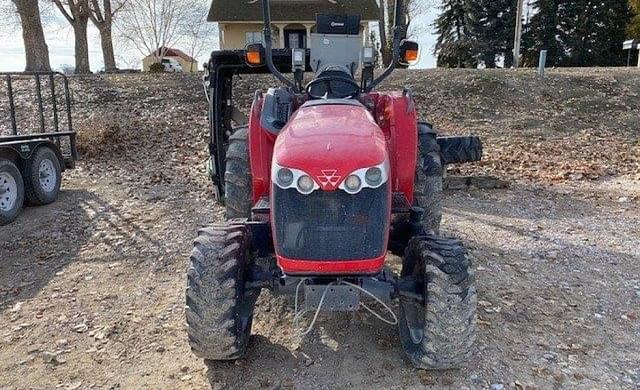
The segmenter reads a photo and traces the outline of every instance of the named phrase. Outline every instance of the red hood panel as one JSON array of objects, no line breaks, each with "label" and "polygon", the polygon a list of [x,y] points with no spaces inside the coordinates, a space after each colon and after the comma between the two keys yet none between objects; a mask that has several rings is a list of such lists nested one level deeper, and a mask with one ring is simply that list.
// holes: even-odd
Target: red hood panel
[{"label": "red hood panel", "polygon": [[295,112],[278,136],[274,148],[274,160],[281,166],[303,170],[314,178],[324,191],[335,190],[348,174],[358,169],[381,164],[386,159],[386,143],[384,135],[366,108],[353,105],[317,105],[301,108]]}]

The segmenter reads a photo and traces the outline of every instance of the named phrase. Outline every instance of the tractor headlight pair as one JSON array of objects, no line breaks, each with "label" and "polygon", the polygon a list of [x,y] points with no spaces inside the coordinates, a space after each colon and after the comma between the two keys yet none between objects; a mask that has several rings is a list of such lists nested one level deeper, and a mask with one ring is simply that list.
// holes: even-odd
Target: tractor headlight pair
[{"label": "tractor headlight pair", "polygon": [[309,194],[320,187],[306,172],[293,168],[281,167],[273,161],[272,168],[272,175],[274,183],[279,187],[283,189],[286,189],[294,187],[302,194]]},{"label": "tractor headlight pair", "polygon": [[387,159],[384,162],[376,166],[356,170],[349,175],[339,187],[351,195],[357,193],[364,188],[378,188],[388,180],[389,174],[389,163]]},{"label": "tractor headlight pair", "polygon": [[[389,163],[386,159],[384,162],[375,166],[355,170],[342,181],[338,188],[350,194],[355,194],[359,192],[364,188],[378,188],[388,180],[389,176]],[[274,183],[282,189],[296,188],[301,193],[307,195],[320,188],[320,185],[308,174],[302,170],[280,166],[274,161],[272,164],[271,176]],[[335,185],[339,180],[339,176],[331,176],[331,179],[326,176],[326,180],[335,179]],[[332,175],[336,175],[335,171],[329,171]]]}]

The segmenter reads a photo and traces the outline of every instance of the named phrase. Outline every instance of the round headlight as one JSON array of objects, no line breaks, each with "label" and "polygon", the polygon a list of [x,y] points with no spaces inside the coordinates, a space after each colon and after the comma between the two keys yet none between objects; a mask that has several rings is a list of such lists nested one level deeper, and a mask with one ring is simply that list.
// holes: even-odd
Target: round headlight
[{"label": "round headlight", "polygon": [[361,185],[361,181],[359,177],[355,175],[350,175],[345,181],[345,187],[348,192],[356,192],[360,189]]},{"label": "round headlight", "polygon": [[365,174],[365,180],[368,185],[373,186],[377,186],[381,183],[382,179],[382,172],[380,168],[376,167],[372,167],[367,170]]},{"label": "round headlight", "polygon": [[277,181],[279,185],[283,187],[287,187],[291,185],[293,181],[293,173],[290,169],[286,168],[280,168],[277,173]]},{"label": "round headlight", "polygon": [[314,183],[310,176],[306,175],[301,175],[303,176],[300,176],[297,182],[298,189],[301,193],[306,194],[310,193],[313,191],[314,187]]}]

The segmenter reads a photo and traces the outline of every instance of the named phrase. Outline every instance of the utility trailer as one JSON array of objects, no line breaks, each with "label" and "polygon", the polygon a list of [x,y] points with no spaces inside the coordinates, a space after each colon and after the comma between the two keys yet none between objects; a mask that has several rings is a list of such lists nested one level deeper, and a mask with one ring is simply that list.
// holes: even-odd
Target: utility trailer
[{"label": "utility trailer", "polygon": [[[56,72],[0,72],[0,80],[4,81],[6,90],[6,98],[0,98],[0,109],[3,114],[0,118],[0,182],[0,225],[5,225],[11,222],[17,217],[24,203],[35,206],[49,204],[56,200],[60,189],[62,172],[68,169],[73,169],[78,158],[76,143],[76,134],[73,130],[71,111],[71,96],[68,79],[64,74]],[[16,86],[24,87],[33,82],[36,96],[35,103],[30,97],[20,100],[21,95]],[[58,95],[62,89],[63,101]]]}]

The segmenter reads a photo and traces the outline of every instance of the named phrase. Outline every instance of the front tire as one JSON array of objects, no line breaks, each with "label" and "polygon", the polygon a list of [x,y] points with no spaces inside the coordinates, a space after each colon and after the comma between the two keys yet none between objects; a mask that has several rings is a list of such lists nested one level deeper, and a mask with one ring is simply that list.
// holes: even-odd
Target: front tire
[{"label": "front tire", "polygon": [[23,179],[17,166],[11,161],[4,159],[0,159],[0,226],[8,224],[14,220],[20,212],[24,202],[24,186]]},{"label": "front tire", "polygon": [[476,337],[477,299],[474,273],[466,251],[459,240],[430,235],[413,238],[409,243],[403,261],[402,277],[413,281],[424,298],[424,303],[408,298],[401,298],[401,312],[399,328],[402,345],[409,358],[416,367],[424,369],[446,369],[459,368],[470,357],[471,349]]},{"label": "front tire", "polygon": [[259,290],[245,290],[245,277],[251,262],[248,239],[244,226],[217,225],[201,229],[198,234],[190,258],[190,265],[187,276],[186,301],[186,315],[189,343],[194,354],[199,357],[210,360],[232,360],[240,358],[245,354],[250,336],[254,306],[259,294]]},{"label": "front tire", "polygon": [[38,206],[52,203],[57,199],[61,183],[61,166],[57,156],[51,148],[47,147],[39,147],[26,163],[24,169],[25,195],[26,199],[29,204]]}]

